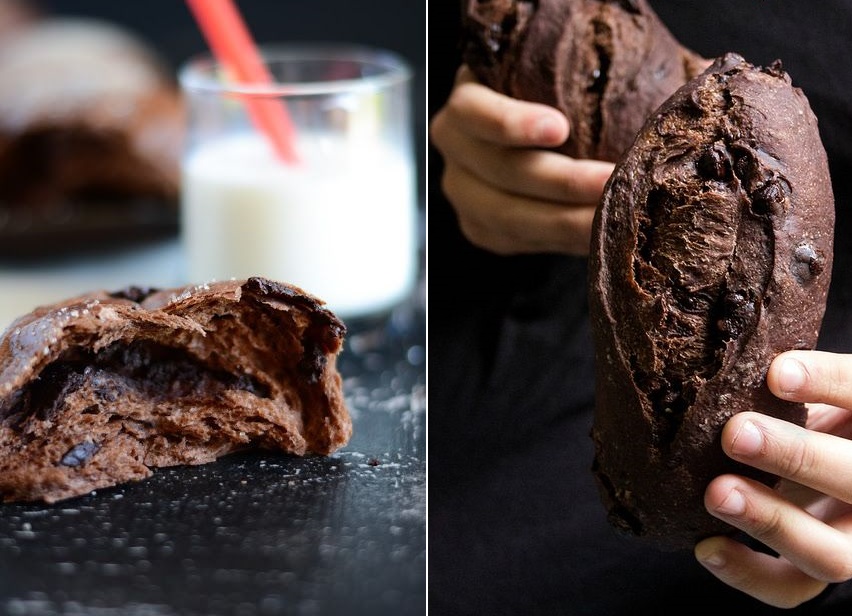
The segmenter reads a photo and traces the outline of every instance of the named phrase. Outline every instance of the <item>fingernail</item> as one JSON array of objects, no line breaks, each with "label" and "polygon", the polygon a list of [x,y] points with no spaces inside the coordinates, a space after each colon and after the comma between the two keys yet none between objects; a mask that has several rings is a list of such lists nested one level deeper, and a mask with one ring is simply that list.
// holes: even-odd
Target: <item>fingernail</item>
[{"label": "fingernail", "polygon": [[804,386],[806,381],[806,372],[804,366],[797,360],[791,358],[787,358],[782,361],[779,371],[778,378],[778,384],[781,391],[787,394],[794,394]]},{"label": "fingernail", "polygon": [[706,554],[695,554],[700,563],[712,569],[721,569],[725,564],[725,558],[720,552],[712,551]]},{"label": "fingernail", "polygon": [[731,446],[732,453],[738,456],[752,456],[760,453],[764,441],[762,432],[752,421],[744,421],[739,430],[734,437]]},{"label": "fingernail", "polygon": [[746,501],[742,493],[736,489],[731,489],[731,490],[726,498],[715,510],[723,515],[736,516],[742,515],[746,509]]}]

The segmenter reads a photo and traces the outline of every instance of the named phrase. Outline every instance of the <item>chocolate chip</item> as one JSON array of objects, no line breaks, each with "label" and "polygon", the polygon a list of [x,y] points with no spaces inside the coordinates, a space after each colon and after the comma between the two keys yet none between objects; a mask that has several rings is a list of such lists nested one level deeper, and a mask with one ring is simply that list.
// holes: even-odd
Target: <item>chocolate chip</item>
[{"label": "chocolate chip", "polygon": [[758,164],[751,152],[747,150],[742,150],[736,154],[734,165],[734,170],[737,176],[744,185],[748,186],[758,173]]},{"label": "chocolate chip", "polygon": [[327,359],[318,346],[314,345],[309,345],[304,349],[304,353],[299,362],[298,367],[303,376],[311,383],[318,383],[327,363]]},{"label": "chocolate chip", "polygon": [[773,178],[768,181],[758,188],[752,195],[752,199],[751,210],[758,215],[772,215],[777,216],[781,215],[786,211],[790,190],[789,184],[782,178]]},{"label": "chocolate chip", "polygon": [[702,154],[697,163],[697,170],[704,176],[711,179],[722,180],[730,178],[731,168],[731,161],[729,153],[722,143],[715,143]]},{"label": "chocolate chip", "polygon": [[62,458],[60,462],[63,466],[72,467],[76,467],[84,464],[90,460],[100,449],[100,445],[90,441],[84,441],[70,449]]},{"label": "chocolate chip", "polygon": [[673,288],[673,295],[679,308],[686,313],[701,315],[706,314],[710,309],[712,302],[711,298],[704,293],[692,291],[678,287]]},{"label": "chocolate chip", "polygon": [[109,294],[111,298],[122,299],[126,299],[134,302],[139,303],[157,291],[157,289],[150,287],[129,286],[117,291]]},{"label": "chocolate chip", "polygon": [[716,323],[716,327],[722,336],[723,340],[731,340],[740,336],[746,328],[747,324],[751,323],[756,313],[756,303],[752,293],[746,290],[728,290],[722,298],[721,305],[722,313]]},{"label": "chocolate chip", "polygon": [[270,388],[253,377],[245,374],[242,374],[235,380],[234,385],[237,389],[245,391],[259,398],[271,398],[271,393]]}]

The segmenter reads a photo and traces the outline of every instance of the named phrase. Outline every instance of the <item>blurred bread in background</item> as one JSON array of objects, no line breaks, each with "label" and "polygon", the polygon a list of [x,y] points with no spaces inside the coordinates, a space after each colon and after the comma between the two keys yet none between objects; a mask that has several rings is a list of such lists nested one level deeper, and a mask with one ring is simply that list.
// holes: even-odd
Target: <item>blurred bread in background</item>
[{"label": "blurred bread in background", "polygon": [[[65,247],[96,241],[123,229],[127,234],[153,224],[162,230],[176,224],[183,114],[181,96],[173,75],[147,43],[117,25],[87,18],[53,17],[26,12],[26,5],[14,2],[0,4],[0,119],[0,233],[29,241],[40,234],[80,240],[61,243]],[[24,242],[15,248],[18,254],[28,249]]]}]

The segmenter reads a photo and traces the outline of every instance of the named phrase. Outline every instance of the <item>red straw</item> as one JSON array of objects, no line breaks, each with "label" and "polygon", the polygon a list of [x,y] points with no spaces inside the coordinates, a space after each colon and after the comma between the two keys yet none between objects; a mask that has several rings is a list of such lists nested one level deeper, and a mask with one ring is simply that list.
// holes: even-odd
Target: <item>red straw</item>
[{"label": "red straw", "polygon": [[[210,48],[217,60],[233,74],[237,82],[249,84],[271,84],[273,80],[238,10],[231,0],[186,0],[189,7]],[[248,112],[253,122],[270,140],[277,155],[286,162],[293,163],[299,161],[294,145],[294,129],[284,106],[278,100],[248,97],[246,101]]]}]

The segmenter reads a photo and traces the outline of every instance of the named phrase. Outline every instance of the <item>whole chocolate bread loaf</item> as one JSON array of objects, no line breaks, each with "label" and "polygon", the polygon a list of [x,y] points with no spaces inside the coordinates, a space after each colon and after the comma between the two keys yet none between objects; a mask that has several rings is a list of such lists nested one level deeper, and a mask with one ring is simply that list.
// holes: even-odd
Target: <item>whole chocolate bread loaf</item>
[{"label": "whole chocolate bread loaf", "polygon": [[259,278],[161,291],[133,288],[117,293],[94,293],[35,310],[10,325],[0,340],[0,498],[5,501],[38,500],[53,502],[150,475],[153,467],[210,462],[220,456],[253,446],[297,454],[328,454],[347,443],[352,423],[345,405],[336,362],[346,328],[321,302],[298,288]]},{"label": "whole chocolate bread loaf", "polygon": [[616,161],[629,146],[647,117],[679,87],[706,68],[708,61],[682,46],[672,35],[645,0],[465,0],[462,4],[462,53],[464,61],[481,82],[500,92],[519,99],[542,103],[558,108],[568,117],[571,127],[569,139],[558,150],[572,157]]},{"label": "whole chocolate bread loaf", "polygon": [[608,182],[594,225],[590,265],[590,307],[596,351],[595,471],[612,524],[668,547],[689,547],[705,536],[732,530],[706,512],[702,498],[709,480],[725,472],[743,473],[772,485],[776,479],[726,458],[720,445],[720,431],[732,414],[755,410],[803,425],[807,415],[803,405],[779,400],[770,393],[764,380],[772,359],[783,350],[814,348],[822,321],[832,268],[834,201],[826,156],[809,102],[777,62],[766,68],[752,66],[737,54],[728,54],[672,96],[648,121]]}]

